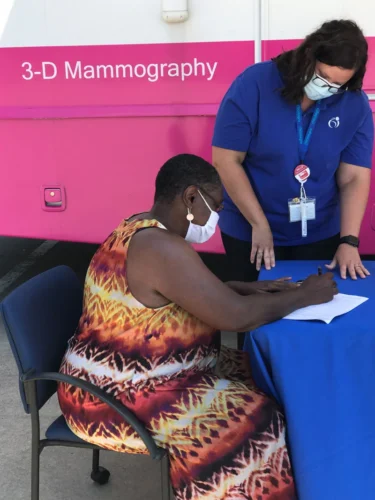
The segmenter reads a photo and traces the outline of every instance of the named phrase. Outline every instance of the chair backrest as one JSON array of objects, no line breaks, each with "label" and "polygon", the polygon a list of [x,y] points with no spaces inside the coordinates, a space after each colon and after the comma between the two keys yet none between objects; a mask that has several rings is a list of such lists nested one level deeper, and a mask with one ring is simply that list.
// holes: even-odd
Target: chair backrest
[{"label": "chair backrest", "polygon": [[[68,340],[72,337],[78,324],[82,310],[82,288],[76,275],[69,267],[59,266],[41,274],[24,283],[5,298],[1,305],[1,312],[6,330],[13,354],[16,360],[20,376],[32,370],[40,372],[58,372],[66,349]],[[56,391],[56,383],[48,381],[37,381],[37,401],[39,410]],[[29,412],[23,385],[20,381],[20,393],[25,411]]]}]

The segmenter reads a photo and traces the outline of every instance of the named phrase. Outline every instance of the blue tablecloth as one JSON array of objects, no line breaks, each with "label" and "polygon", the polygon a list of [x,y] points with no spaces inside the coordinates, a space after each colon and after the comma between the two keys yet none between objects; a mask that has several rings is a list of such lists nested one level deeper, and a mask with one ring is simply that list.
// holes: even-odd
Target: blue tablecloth
[{"label": "blue tablecloth", "polygon": [[[299,500],[375,500],[375,262],[367,262],[366,266],[373,275],[369,278],[357,281],[337,279],[339,290],[343,293],[365,296],[371,299],[346,315],[335,319],[330,325],[318,322],[282,320],[247,334],[244,349],[249,353],[255,381],[264,392],[275,397],[283,408],[287,420],[288,436]],[[292,276],[295,281],[317,272],[318,262],[279,262],[274,270],[262,273],[260,279],[274,279],[284,276]]]}]

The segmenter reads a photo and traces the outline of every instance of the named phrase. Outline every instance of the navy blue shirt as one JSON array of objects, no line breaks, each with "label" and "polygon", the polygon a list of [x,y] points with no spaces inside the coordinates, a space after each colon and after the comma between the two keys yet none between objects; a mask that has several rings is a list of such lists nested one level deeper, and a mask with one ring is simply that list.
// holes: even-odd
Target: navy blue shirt
[{"label": "navy blue shirt", "polygon": [[[300,185],[294,177],[294,169],[300,163],[296,119],[296,106],[286,101],[280,94],[283,82],[276,64],[270,61],[250,66],[234,81],[225,96],[219,109],[214,130],[213,145],[222,148],[247,153],[243,165],[257,197],[269,222],[276,246],[307,244],[331,237],[340,232],[340,218],[339,195],[335,175],[341,161],[361,167],[371,168],[374,128],[372,113],[367,96],[362,92],[347,92],[321,100],[321,110],[304,163],[310,168],[311,174],[305,185],[307,196],[316,198],[316,220],[308,222],[308,237],[301,238],[301,222],[289,223],[288,199],[299,197]],[[230,236],[251,242],[251,227],[225,191],[224,200],[224,209],[221,213],[219,225],[222,231]],[[315,105],[303,114],[304,134],[308,129]]]}]

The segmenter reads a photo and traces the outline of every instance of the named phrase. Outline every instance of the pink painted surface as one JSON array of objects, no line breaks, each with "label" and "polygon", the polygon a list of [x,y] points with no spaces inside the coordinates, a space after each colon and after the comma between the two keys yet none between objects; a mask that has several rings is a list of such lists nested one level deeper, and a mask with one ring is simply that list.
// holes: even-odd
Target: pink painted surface
[{"label": "pink painted surface", "polygon": [[219,104],[171,104],[141,105],[81,106],[20,106],[0,106],[0,119],[39,119],[84,118],[101,118],[138,117],[179,116],[215,116],[219,106]]},{"label": "pink painted surface", "polygon": [[[0,209],[3,216],[0,220],[0,234],[6,235],[76,241],[101,242],[122,218],[149,208],[152,202],[154,180],[158,169],[170,156],[183,152],[195,153],[210,160],[211,154],[210,144],[217,106],[230,83],[241,70],[253,62],[253,42],[222,42],[210,44],[192,44],[157,46],[135,46],[133,53],[129,47],[79,47],[0,49],[0,60],[3,70],[0,75],[0,150],[2,179],[6,182],[0,183]],[[28,82],[21,79],[20,64],[28,59],[37,66],[44,60],[62,61],[88,57],[90,64],[121,63],[126,54],[126,62],[150,64],[177,60],[181,63],[189,58],[199,57],[199,61],[219,61],[217,71],[210,82],[200,78],[182,81],[173,78],[156,82],[104,80],[71,81],[57,78],[50,81],[35,80]],[[41,206],[40,189],[42,185],[64,185],[66,190],[66,210],[57,213],[44,211]],[[375,191],[373,188],[363,226],[362,237],[362,252],[375,254],[375,221]],[[297,41],[264,41],[263,52],[267,58],[293,46]],[[223,252],[219,234],[198,249],[213,252]],[[365,90],[375,89],[375,63],[370,65]],[[46,120],[32,120],[23,118],[49,118]]]},{"label": "pink painted surface", "polygon": [[[210,160],[212,131],[217,107],[230,83],[244,68],[253,63],[253,41],[233,42],[85,47],[52,47],[0,49],[0,129],[0,155],[5,182],[0,184],[0,211],[8,215],[0,220],[0,233],[5,235],[93,242],[101,242],[122,218],[149,208],[152,203],[155,176],[160,166],[171,156],[183,152],[195,153]],[[40,196],[41,185],[65,185],[66,210],[57,212],[42,210]],[[66,73],[66,60],[73,69],[78,60],[85,66],[107,65],[95,79],[71,79],[71,72]],[[217,236],[199,249],[214,252],[222,252],[221,237]],[[111,78],[113,68],[121,64],[129,64],[127,78]],[[33,72],[42,72],[28,81],[22,78],[31,67],[24,62],[31,63]],[[52,62],[55,66],[44,64],[45,74],[55,78],[43,79],[43,62]],[[147,71],[144,77],[135,76],[137,66],[139,76]],[[49,120],[30,120],[30,118],[44,118]],[[107,70],[107,78],[102,77]]]},{"label": "pink painted surface", "polygon": [[373,156],[372,181],[371,188],[366,212],[363,220],[361,234],[360,236],[361,240],[361,245],[360,249],[363,254],[370,255],[375,255],[375,150]]},{"label": "pink painted surface", "polygon": [[[240,71],[253,62],[253,41],[241,41],[239,42],[214,42],[138,45],[104,46],[4,48],[0,49],[0,107],[20,107],[103,106],[182,104],[205,104],[219,103],[230,82]],[[78,64],[82,71],[76,71]]]},{"label": "pink painted surface", "polygon": [[[64,120],[0,120],[0,151],[2,178],[7,180],[0,183],[0,213],[5,214],[0,220],[1,234],[5,235],[89,242],[101,242],[122,219],[138,212],[148,210],[152,205],[155,177],[160,166],[171,156],[183,152],[195,153],[209,160],[211,155],[210,145],[215,117],[172,117],[138,118]],[[41,209],[40,189],[42,185],[51,186],[64,185],[66,193],[66,210],[62,212],[47,212]],[[199,248],[204,251],[222,252],[221,240],[218,233],[214,239]]]}]

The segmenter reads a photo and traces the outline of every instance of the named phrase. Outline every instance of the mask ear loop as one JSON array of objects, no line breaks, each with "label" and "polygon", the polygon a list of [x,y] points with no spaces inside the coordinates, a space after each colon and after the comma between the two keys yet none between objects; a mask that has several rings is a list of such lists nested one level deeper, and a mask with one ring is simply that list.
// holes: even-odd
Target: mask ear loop
[{"label": "mask ear loop", "polygon": [[210,212],[214,212],[213,211],[206,200],[198,188],[198,192],[206,205],[210,211]]}]

